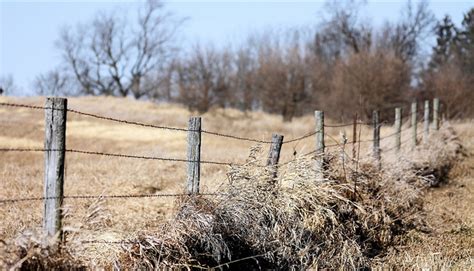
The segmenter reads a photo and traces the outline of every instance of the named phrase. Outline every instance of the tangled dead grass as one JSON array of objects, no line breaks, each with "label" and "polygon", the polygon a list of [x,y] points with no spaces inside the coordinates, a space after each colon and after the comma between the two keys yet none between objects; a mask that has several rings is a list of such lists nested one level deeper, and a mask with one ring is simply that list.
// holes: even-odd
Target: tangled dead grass
[{"label": "tangled dead grass", "polygon": [[426,187],[436,185],[445,179],[445,175],[456,160],[462,148],[452,129],[446,126],[442,131],[432,136],[429,142],[411,153],[394,155],[393,159],[398,161],[380,172],[369,158],[358,166],[360,170],[355,170],[357,161],[349,160],[342,171],[342,163],[337,154],[329,156],[327,169],[322,179],[320,172],[314,171],[314,161],[306,157],[300,157],[280,170],[275,183],[270,170],[258,166],[262,152],[261,148],[255,148],[246,164],[229,172],[229,185],[221,190],[222,194],[214,198],[189,197],[183,198],[178,202],[176,216],[158,232],[145,232],[135,239],[135,244],[122,253],[117,266],[127,269],[200,268],[260,269],[277,268],[295,270],[312,268],[317,269],[358,269],[370,266],[372,258],[383,253],[389,246],[397,243],[399,236],[414,228],[426,228],[421,212],[423,203],[422,196]]}]

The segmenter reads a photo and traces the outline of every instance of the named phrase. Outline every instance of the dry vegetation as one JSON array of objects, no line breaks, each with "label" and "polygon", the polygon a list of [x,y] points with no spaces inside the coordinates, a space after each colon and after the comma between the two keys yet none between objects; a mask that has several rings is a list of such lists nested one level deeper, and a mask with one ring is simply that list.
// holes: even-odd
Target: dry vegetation
[{"label": "dry vegetation", "polygon": [[[345,164],[341,162],[341,147],[331,148],[328,155],[328,169],[323,179],[314,169],[311,157],[300,155],[313,150],[314,137],[284,146],[281,162],[292,161],[280,168],[276,184],[272,182],[267,168],[260,167],[268,147],[207,135],[203,136],[202,159],[235,162],[243,165],[234,167],[203,165],[202,191],[225,193],[211,197],[65,200],[65,245],[57,252],[40,237],[42,202],[24,202],[0,205],[0,267],[48,268],[60,266],[66,269],[82,266],[87,268],[110,267],[146,269],[170,267],[191,268],[228,267],[232,269],[282,268],[287,269],[330,268],[353,269],[398,267],[402,268],[465,269],[473,268],[472,199],[472,155],[461,156],[472,152],[473,134],[472,123],[444,124],[440,132],[432,135],[429,142],[412,151],[407,143],[399,155],[391,151],[382,152],[384,166],[381,172],[376,169],[370,156],[370,143],[362,144],[359,163],[346,157]],[[185,164],[156,161],[121,159],[67,153],[65,195],[97,195],[182,192],[184,188]],[[73,149],[184,158],[186,134],[107,122],[69,113],[67,147]],[[284,123],[281,117],[255,112],[246,114],[230,109],[215,109],[203,115],[203,129],[265,139],[269,139],[272,132],[279,132],[291,139],[314,130],[313,118],[309,116],[295,119],[290,123]],[[159,105],[116,98],[78,98],[69,100],[69,108],[120,118],[168,126],[186,127],[190,111],[175,105]],[[42,153],[1,153],[1,169],[0,198],[42,197]],[[2,107],[0,117],[2,147],[43,147],[43,112]],[[2,97],[0,101],[6,101],[42,105],[42,98],[15,99]],[[90,240],[118,241],[130,240],[132,244],[89,243]],[[340,129],[328,129],[328,135],[340,141]],[[382,151],[393,147],[393,139],[382,140]],[[383,127],[382,136],[394,133],[391,127]],[[370,140],[370,129],[364,128],[360,133]],[[346,145],[345,152],[350,153],[351,147]],[[408,130],[401,137],[408,138]],[[352,138],[348,128],[347,137]]]}]

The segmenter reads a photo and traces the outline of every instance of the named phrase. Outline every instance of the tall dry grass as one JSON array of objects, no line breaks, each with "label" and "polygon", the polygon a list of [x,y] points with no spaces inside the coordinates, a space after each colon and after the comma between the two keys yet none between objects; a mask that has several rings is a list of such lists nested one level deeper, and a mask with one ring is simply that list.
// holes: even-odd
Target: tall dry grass
[{"label": "tall dry grass", "polygon": [[[203,159],[228,161],[245,164],[234,167],[203,166],[203,191],[216,191],[223,194],[213,197],[181,197],[174,202],[165,199],[117,200],[102,199],[66,202],[66,243],[59,251],[52,248],[40,235],[41,215],[40,204],[28,202],[0,208],[3,219],[0,225],[3,244],[0,260],[4,268],[17,265],[45,267],[134,268],[200,268],[219,267],[236,269],[277,268],[291,269],[314,268],[342,268],[349,269],[370,267],[373,258],[398,242],[400,237],[410,229],[426,227],[421,213],[425,188],[440,183],[458,157],[460,144],[451,128],[444,125],[440,132],[432,135],[429,142],[412,151],[409,145],[405,145],[401,153],[383,152],[383,171],[376,168],[370,154],[370,144],[362,145],[359,160],[351,160],[339,146],[329,150],[324,178],[314,170],[314,158],[300,155],[313,149],[313,138],[284,146],[282,161],[291,161],[280,168],[275,182],[266,168],[261,167],[267,147],[203,136]],[[119,160],[69,155],[68,159],[65,194],[127,194],[183,191],[185,165],[152,162]],[[177,157],[185,155],[185,135],[108,123],[70,114],[68,118],[68,148],[95,149],[102,151]],[[287,125],[278,117],[257,112],[246,114],[231,110],[216,110],[204,115],[204,129],[228,132],[265,139],[274,131],[293,137],[314,130],[312,117],[301,118]],[[70,101],[70,107],[105,115],[163,125],[185,127],[190,113],[176,106],[156,105],[113,98],[81,98]],[[41,155],[4,154],[2,158],[2,173],[5,180],[0,191],[0,197],[41,196],[42,186]],[[2,110],[2,124],[11,126],[5,130],[5,144],[21,147],[42,145],[42,113],[23,110]],[[115,241],[130,240],[131,244],[88,243],[89,240]],[[387,139],[382,141],[382,149],[390,149],[394,143]],[[338,139],[340,130],[329,130],[330,137]],[[393,132],[391,127],[382,129],[382,136]],[[363,128],[363,138],[370,138],[369,129]],[[39,98],[20,102],[41,104]],[[25,127],[35,125],[37,129],[26,132]]]}]

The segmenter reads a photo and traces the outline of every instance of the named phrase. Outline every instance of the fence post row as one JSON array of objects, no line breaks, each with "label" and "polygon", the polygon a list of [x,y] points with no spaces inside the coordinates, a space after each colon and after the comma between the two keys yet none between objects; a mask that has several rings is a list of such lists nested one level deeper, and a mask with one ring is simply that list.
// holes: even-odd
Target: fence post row
[{"label": "fence post row", "polygon": [[373,124],[373,155],[377,162],[379,170],[381,167],[381,163],[380,158],[381,160],[380,149],[380,133],[379,116],[379,112],[377,111],[373,111],[373,118],[372,116]]},{"label": "fence post row", "polygon": [[45,104],[45,139],[44,146],[45,150],[44,191],[44,197],[43,230],[48,237],[54,236],[61,237],[62,225],[62,209],[64,186],[64,169],[66,142],[67,99],[61,98],[47,98]]},{"label": "fence post row", "polygon": [[398,107],[399,108],[395,108],[395,127],[396,131],[395,140],[395,147],[397,151],[400,151],[401,145],[401,123],[402,109]]},{"label": "fence post row", "polygon": [[187,194],[199,194],[200,176],[200,163],[201,141],[201,117],[191,117],[189,120],[188,131],[188,135],[187,142],[188,140],[187,153],[188,166],[187,169]]},{"label": "fence post row", "polygon": [[417,143],[417,102],[412,102],[411,107],[411,117],[412,135],[412,149],[414,149],[416,147]]},{"label": "fence post row", "polygon": [[325,146],[324,137],[324,111],[315,111],[316,127],[315,136],[316,134],[316,153],[315,151],[316,159],[316,171],[322,173],[323,169],[324,159]]},{"label": "fence post row", "polygon": [[429,110],[430,104],[429,100],[425,100],[424,105],[424,134],[423,139],[424,143],[426,143],[428,139],[429,133],[429,127],[430,123],[429,116]]},{"label": "fence post row", "polygon": [[283,143],[283,140],[284,136],[282,135],[276,134],[272,134],[272,139],[271,143],[268,157],[266,166],[271,166],[272,176],[274,180],[277,176],[277,165],[279,161],[281,148]]},{"label": "fence post row", "polygon": [[438,98],[434,98],[433,101],[433,126],[434,130],[439,130],[439,100]]}]

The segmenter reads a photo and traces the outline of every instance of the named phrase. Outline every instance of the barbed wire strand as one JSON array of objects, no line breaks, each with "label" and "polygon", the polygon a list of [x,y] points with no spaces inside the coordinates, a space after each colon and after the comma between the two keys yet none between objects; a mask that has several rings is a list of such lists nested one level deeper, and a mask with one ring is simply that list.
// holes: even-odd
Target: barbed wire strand
[{"label": "barbed wire strand", "polygon": [[103,116],[91,113],[83,112],[78,110],[72,109],[67,109],[67,111],[80,115],[82,115],[99,119],[104,120],[125,124],[151,128],[167,130],[185,132],[192,131],[186,128],[173,127],[165,126],[150,124],[139,122],[126,120],[115,118]]},{"label": "barbed wire strand", "polygon": [[[40,106],[33,105],[21,104],[12,103],[0,102],[0,106],[14,107],[25,108],[33,109],[37,110],[52,109],[52,108]],[[62,109],[58,109],[56,110],[60,110]]]},{"label": "barbed wire strand", "polygon": [[[337,128],[344,127],[353,126],[354,123],[352,121],[351,123],[335,124],[325,124],[324,127],[331,128]],[[369,126],[373,124],[369,122],[368,122],[356,122],[357,125],[364,125]]]},{"label": "barbed wire strand", "polygon": [[271,141],[261,140],[253,138],[246,137],[240,136],[236,136],[222,133],[205,130],[201,130],[201,133],[206,134],[212,135],[220,137],[228,138],[243,141],[247,141],[257,143],[267,144],[271,144],[273,142]]},{"label": "barbed wire strand", "polygon": [[[203,164],[228,165],[228,166],[239,165],[232,163],[228,162],[208,161],[204,160],[198,161],[176,158],[171,158],[148,156],[144,156],[124,154],[108,153],[99,152],[93,151],[88,151],[73,149],[66,149],[65,152],[92,155],[96,155],[113,157],[126,158],[138,159],[149,160],[156,160],[174,162],[199,162]],[[0,148],[0,152],[44,152],[49,151],[47,152],[63,151],[60,149],[53,149],[31,148]]]},{"label": "barbed wire strand", "polygon": [[[411,135],[410,137],[402,141],[401,140],[400,146],[402,146],[407,143],[413,140],[413,138],[411,138]],[[384,150],[385,149],[381,149],[382,151],[387,152],[392,151],[392,150],[397,148],[397,146],[394,146],[389,148]],[[424,131],[419,131],[421,130],[417,131],[416,136],[420,136],[419,135],[423,134]]]},{"label": "barbed wire strand", "polygon": [[[325,124],[324,127],[332,128],[336,128],[352,126],[355,124],[352,121],[351,123],[333,124]],[[404,119],[411,116],[411,112],[407,112],[405,111],[406,112],[402,114],[401,118],[401,122],[406,121],[410,120],[408,119],[409,120]],[[364,122],[358,121],[355,123],[358,125],[372,126],[373,123],[369,121],[368,122]],[[418,114],[421,112],[417,112]],[[383,122],[386,123],[386,121]],[[395,109],[394,107],[393,109]]]},{"label": "barbed wire strand", "polygon": [[[30,201],[39,201],[55,199],[95,199],[99,198],[108,199],[119,199],[142,198],[151,198],[168,197],[172,197],[191,196],[190,194],[180,193],[169,193],[165,194],[136,194],[114,195],[68,195],[61,197],[32,197],[18,198],[0,199],[0,203],[12,203]],[[224,193],[200,193],[196,196],[212,196],[225,195]]]},{"label": "barbed wire strand", "polygon": [[315,131],[313,132],[307,133],[307,134],[300,137],[285,141],[283,141],[283,144],[286,144],[299,141],[305,139],[314,135],[319,132],[321,131]]}]

